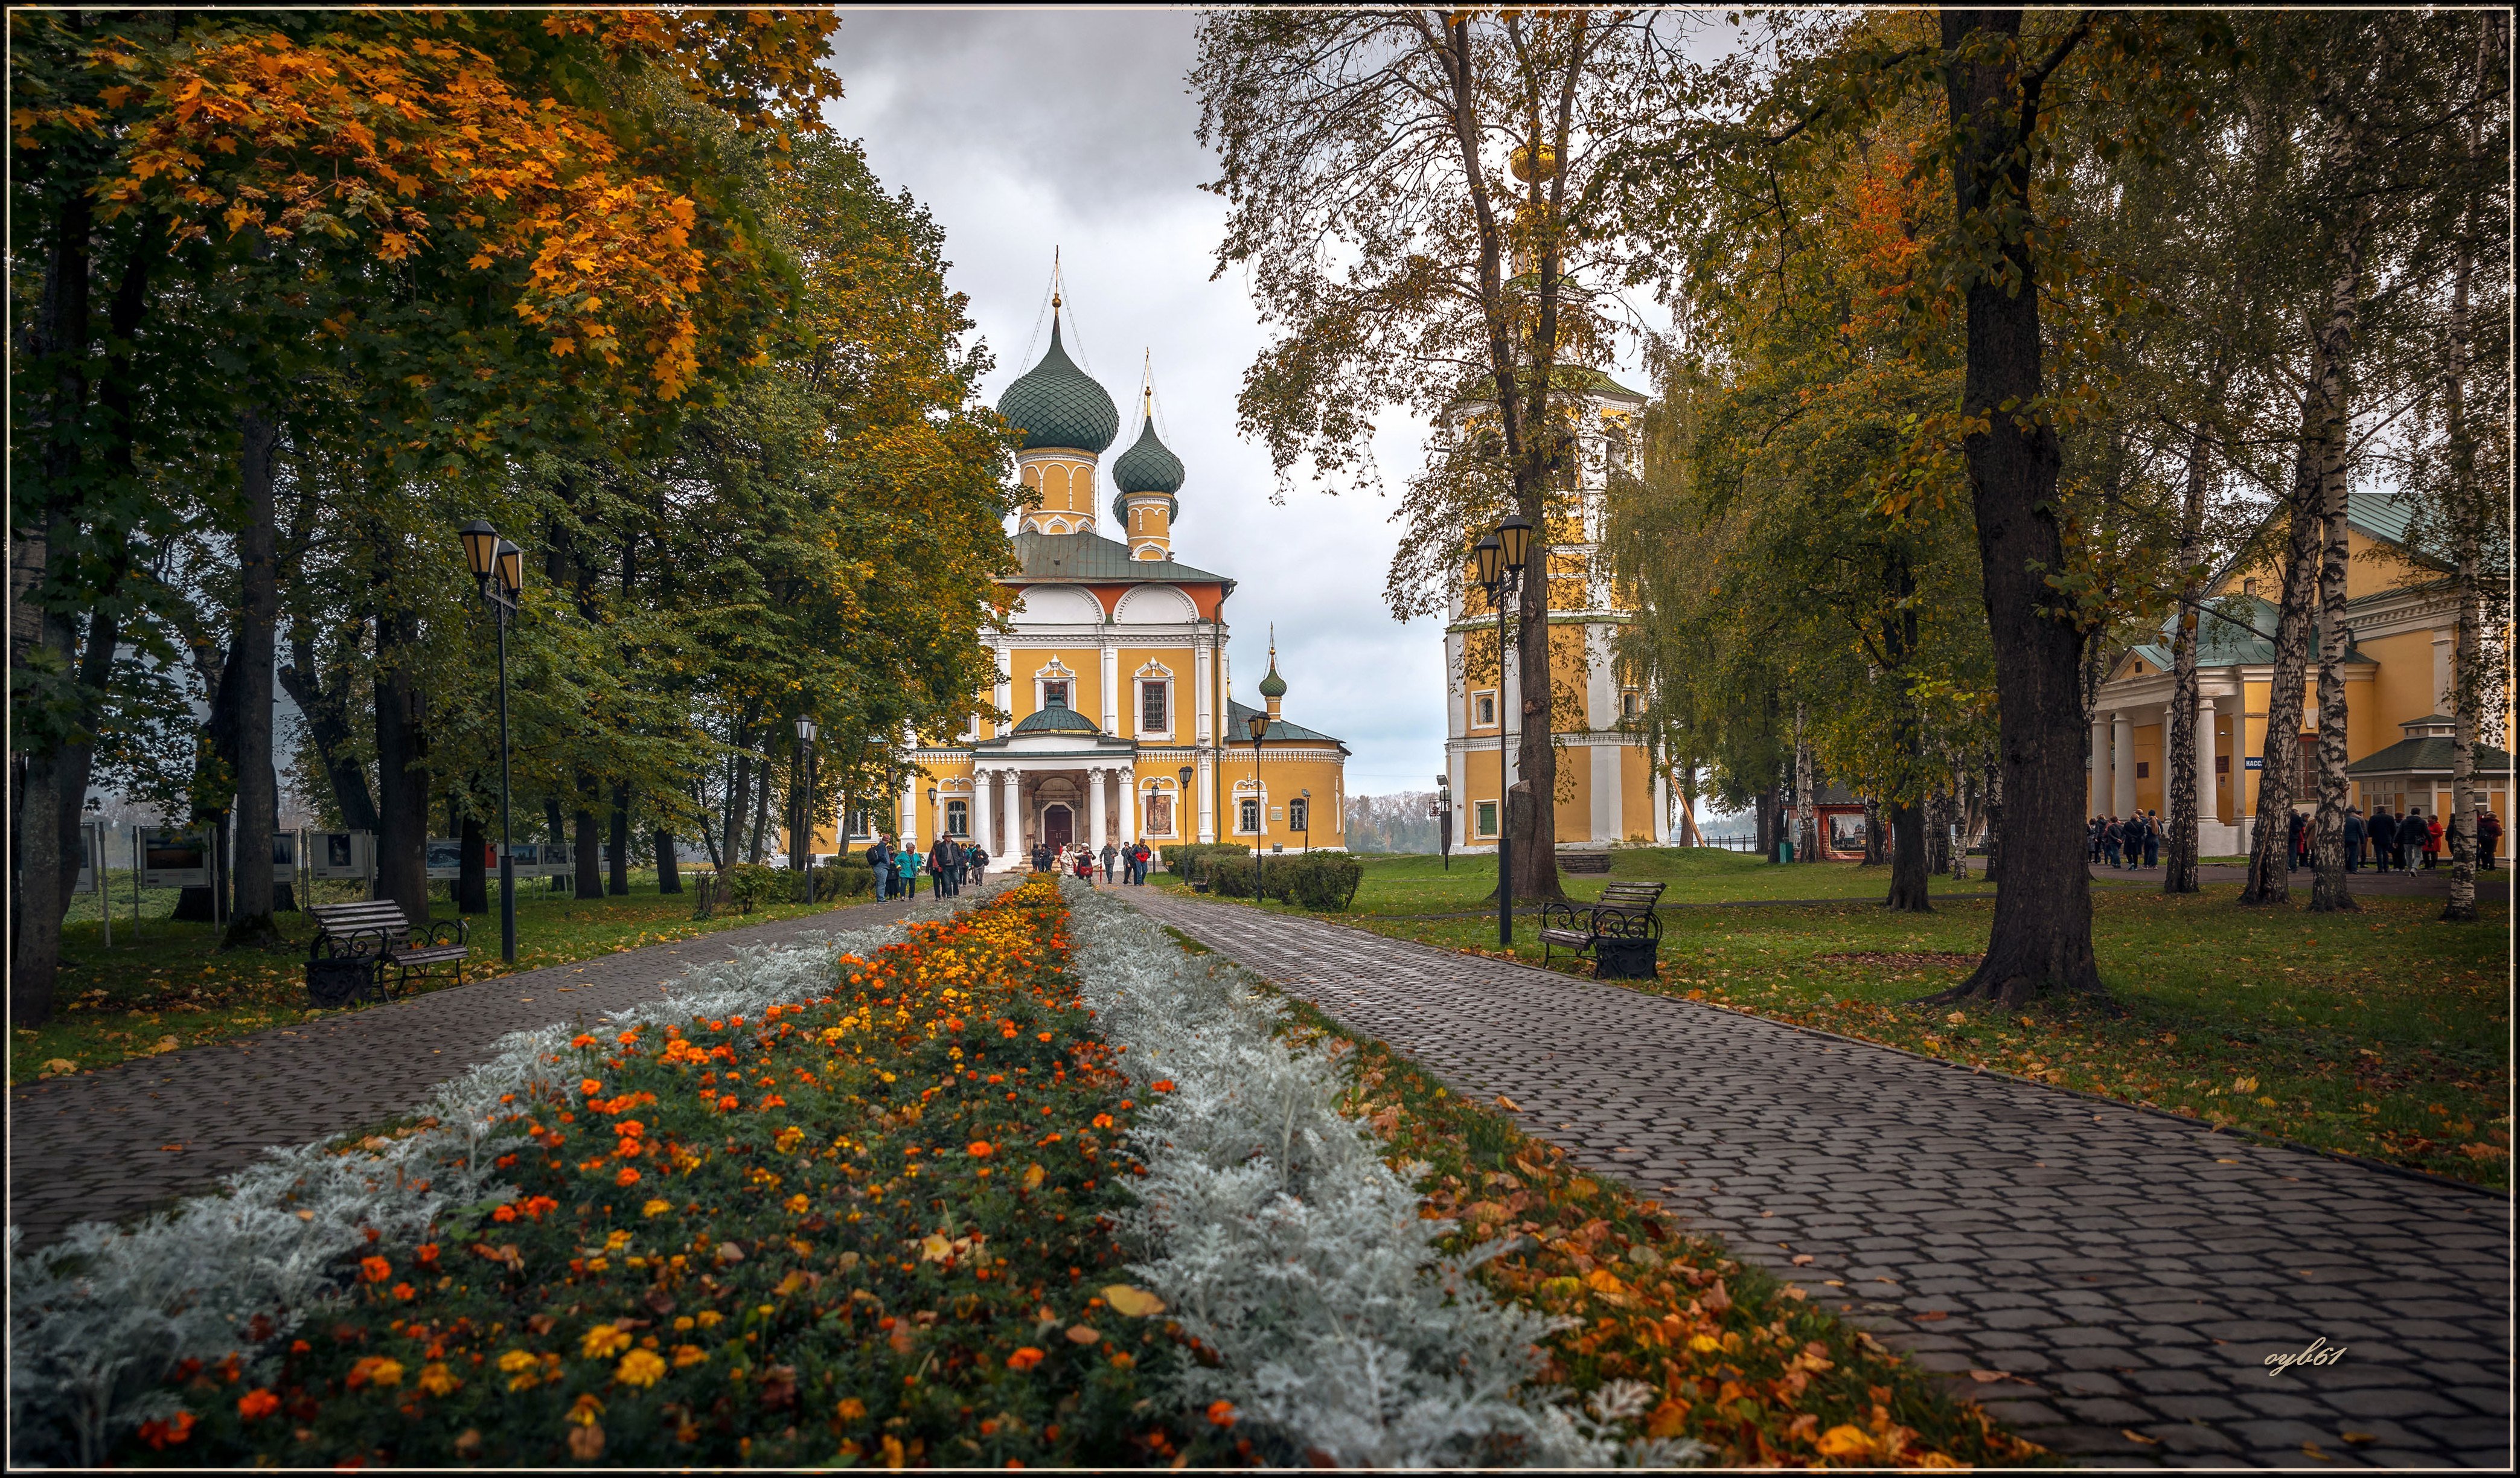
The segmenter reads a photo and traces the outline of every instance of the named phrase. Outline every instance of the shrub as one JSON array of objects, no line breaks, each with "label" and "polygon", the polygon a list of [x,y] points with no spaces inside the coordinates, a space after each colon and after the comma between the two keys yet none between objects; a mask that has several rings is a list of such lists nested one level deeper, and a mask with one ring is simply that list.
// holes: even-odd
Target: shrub
[{"label": "shrub", "polygon": [[785,868],[767,864],[738,864],[729,870],[726,881],[727,899],[742,914],[752,913],[757,905],[783,903],[801,893],[801,887],[792,872]]},{"label": "shrub", "polygon": [[876,886],[873,869],[861,857],[854,855],[825,863],[818,868],[817,894],[821,898],[841,899],[871,894]]},{"label": "shrub", "polygon": [[421,1241],[355,1247],[348,1303],[287,1343],[267,1379],[229,1368],[185,1373],[190,1424],[162,1424],[122,1456],[141,1461],[548,1466],[597,1460],[626,1466],[1156,1464],[1196,1444],[1222,1448],[1222,1430],[1148,1409],[1183,1360],[1155,1306],[1122,1282],[1121,1250],[1107,1230],[1127,1206],[1129,1090],[1063,971],[1065,913],[1049,884],[913,930],[908,943],[841,962],[811,1003],[575,1038],[562,1054],[567,1086],[519,1098],[508,1115],[532,1141],[506,1159],[520,1198],[447,1211]]},{"label": "shrub", "polygon": [[1246,857],[1226,860],[1212,866],[1207,875],[1213,890],[1222,896],[1243,898],[1254,897],[1255,887],[1264,888],[1267,898],[1315,911],[1339,912],[1348,908],[1364,877],[1362,863],[1345,853],[1319,852],[1286,856],[1275,855],[1259,860]]},{"label": "shrub", "polygon": [[1187,879],[1193,879],[1203,876],[1205,868],[1216,860],[1250,856],[1250,847],[1239,843],[1180,843],[1161,847],[1160,852],[1167,872]]}]

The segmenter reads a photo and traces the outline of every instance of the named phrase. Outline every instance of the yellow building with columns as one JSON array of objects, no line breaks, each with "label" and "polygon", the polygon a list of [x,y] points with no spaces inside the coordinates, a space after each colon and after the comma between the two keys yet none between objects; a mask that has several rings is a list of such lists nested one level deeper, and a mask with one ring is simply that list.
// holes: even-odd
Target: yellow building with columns
[{"label": "yellow building with columns", "polygon": [[[2450,710],[2455,605],[2446,573],[2407,549],[2408,510],[2385,494],[2358,492],[2348,495],[2348,653],[2343,666],[2347,705],[2348,804],[2370,816],[2376,806],[2402,817],[2411,805],[2429,819],[2445,816],[2451,804]],[[2199,616],[2198,770],[2199,851],[2206,856],[2239,855],[2249,849],[2266,738],[2281,583],[2280,565],[2271,560],[2225,569],[2208,588],[2215,612]],[[2174,684],[2176,615],[2156,643],[2138,646],[2122,657],[2098,692],[2092,718],[2088,802],[2092,816],[2126,816],[2138,810],[2168,813],[2168,710]],[[2508,826],[2511,730],[2507,713],[2483,726],[2474,761],[2477,795]],[[2303,761],[2294,809],[2315,813],[2318,710],[2315,645],[2297,739]]]},{"label": "yellow building with columns", "polygon": [[[1274,645],[1256,709],[1232,697],[1226,605],[1238,582],[1172,560],[1172,538],[1187,470],[1156,434],[1151,387],[1143,394],[1139,434],[1109,465],[1108,522],[1101,485],[1103,456],[1121,431],[1113,399],[1065,352],[1055,295],[1051,342],[1041,361],[1005,390],[997,410],[1021,435],[1017,474],[1038,501],[1023,511],[1012,542],[1020,570],[1004,581],[1019,596],[1009,629],[984,635],[996,654],[998,678],[960,736],[922,736],[915,749],[917,773],[891,807],[852,821],[861,837],[881,825],[908,845],[925,847],[941,834],[980,844],[995,858],[1019,863],[1036,846],[1236,841],[1267,850],[1344,849],[1344,743],[1284,717]],[[1264,711],[1271,722],[1256,747],[1249,721]]]},{"label": "yellow building with columns", "polygon": [[[1672,815],[1668,780],[1637,723],[1645,708],[1642,688],[1622,681],[1614,655],[1615,634],[1636,615],[1598,563],[1610,478],[1617,470],[1633,470],[1640,444],[1631,425],[1648,399],[1596,372],[1569,372],[1583,379],[1568,397],[1576,424],[1579,472],[1570,508],[1549,526],[1550,623],[1558,775],[1555,797],[1556,847],[1565,852],[1660,843]],[[1504,788],[1517,780],[1508,739],[1518,748],[1524,700],[1521,665],[1509,652],[1498,680],[1496,610],[1471,574],[1451,605],[1446,632],[1447,770],[1457,808],[1457,844],[1470,850],[1493,849],[1498,838]],[[1484,408],[1468,404],[1461,413],[1474,420]]]}]

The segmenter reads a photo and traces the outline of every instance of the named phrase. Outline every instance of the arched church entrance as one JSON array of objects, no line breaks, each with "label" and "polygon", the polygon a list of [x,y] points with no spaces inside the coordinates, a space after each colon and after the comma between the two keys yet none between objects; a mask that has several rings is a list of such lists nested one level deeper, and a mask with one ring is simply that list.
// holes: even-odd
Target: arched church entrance
[{"label": "arched church entrance", "polygon": [[1045,843],[1055,849],[1070,845],[1075,839],[1073,811],[1066,804],[1053,803],[1046,807],[1043,816],[1043,835]]}]

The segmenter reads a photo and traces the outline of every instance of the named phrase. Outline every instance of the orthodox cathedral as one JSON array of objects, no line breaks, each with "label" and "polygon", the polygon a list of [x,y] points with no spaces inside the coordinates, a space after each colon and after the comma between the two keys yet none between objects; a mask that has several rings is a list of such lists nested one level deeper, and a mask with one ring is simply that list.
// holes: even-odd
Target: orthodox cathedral
[{"label": "orthodox cathedral", "polygon": [[1029,498],[1012,542],[1020,571],[1004,580],[1019,597],[1009,630],[983,634],[997,660],[997,681],[960,736],[922,736],[914,753],[918,771],[887,815],[859,818],[852,830],[893,829],[905,845],[928,845],[939,833],[981,844],[996,858],[1022,859],[1036,844],[1233,841],[1265,850],[1344,849],[1344,743],[1285,717],[1273,643],[1256,708],[1233,698],[1225,607],[1237,581],[1173,560],[1172,542],[1188,470],[1156,433],[1151,383],[1142,392],[1137,436],[1109,465],[1110,501],[1102,503],[1102,459],[1122,430],[1114,399],[1066,353],[1056,293],[1048,352],[1002,394],[996,410],[1022,437],[1015,464]]}]

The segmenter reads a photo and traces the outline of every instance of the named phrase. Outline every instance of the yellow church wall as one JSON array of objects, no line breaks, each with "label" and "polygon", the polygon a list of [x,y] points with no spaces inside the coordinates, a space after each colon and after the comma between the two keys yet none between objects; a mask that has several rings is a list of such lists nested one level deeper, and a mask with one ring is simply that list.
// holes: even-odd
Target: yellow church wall
[{"label": "yellow church wall", "polygon": [[[1297,751],[1282,759],[1271,752],[1261,755],[1257,779],[1270,812],[1264,840],[1270,845],[1283,845],[1289,853],[1302,850],[1307,833],[1292,829],[1288,805],[1309,787],[1309,840],[1314,847],[1344,847],[1343,824],[1344,796],[1341,764],[1333,750],[1325,758],[1320,750]],[[1217,791],[1224,808],[1219,817],[1219,838],[1251,844],[1262,839],[1259,834],[1242,829],[1239,801],[1250,794],[1254,777],[1251,746],[1246,741],[1221,758]]]},{"label": "yellow church wall", "polygon": [[2138,768],[2135,785],[2136,805],[2138,810],[2166,810],[2166,799],[2162,787],[2163,764],[2163,725],[2157,724],[2132,726],[2131,732],[2132,756]]},{"label": "yellow church wall", "polygon": [[[2356,600],[2437,578],[2436,572],[2405,559],[2389,545],[2371,539],[2348,525],[2347,599]],[[2279,556],[2272,556],[2255,563],[2231,569],[2211,593],[2216,598],[2245,593],[2253,580],[2256,595],[2273,604],[2281,599],[2282,578]]]},{"label": "yellow church wall", "polygon": [[1659,818],[1654,815],[1654,788],[1649,752],[1640,744],[1620,748],[1620,781],[1623,800],[1620,827],[1622,836],[1632,842],[1652,842],[1656,837]]},{"label": "yellow church wall", "polygon": [[2396,725],[2435,714],[2440,695],[2434,687],[2435,661],[2432,634],[2429,630],[2414,630],[2358,642],[2359,649],[2381,665],[2374,684],[2374,701],[2389,737],[2373,747],[2385,747],[2401,737]]}]

